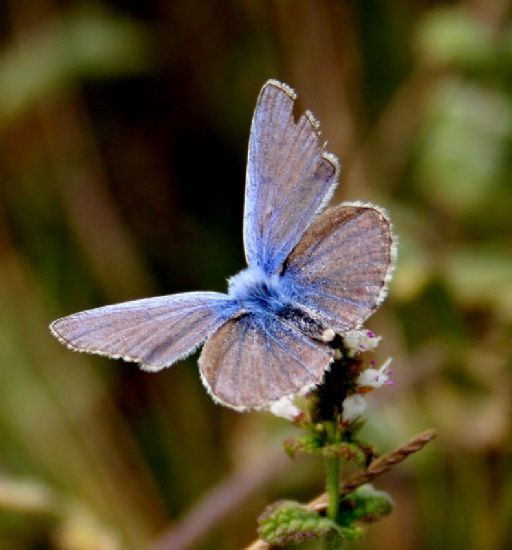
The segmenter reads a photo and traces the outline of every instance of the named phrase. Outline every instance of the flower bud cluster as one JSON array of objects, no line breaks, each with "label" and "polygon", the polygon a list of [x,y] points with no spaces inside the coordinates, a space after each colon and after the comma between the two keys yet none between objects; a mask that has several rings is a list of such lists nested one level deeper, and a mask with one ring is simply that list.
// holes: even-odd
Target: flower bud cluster
[{"label": "flower bud cluster", "polygon": [[[394,383],[389,379],[393,371],[389,368],[393,359],[389,358],[377,369],[374,361],[372,361],[372,366],[361,371],[355,382],[356,386],[356,391],[345,398],[343,404],[342,422],[348,424],[360,417],[366,409],[367,404],[363,394],[370,392],[385,385],[390,385]],[[349,355],[353,357],[360,353],[374,350],[382,339],[370,330],[366,329],[348,331],[343,337],[343,341],[347,349]]]},{"label": "flower bud cluster", "polygon": [[[381,366],[377,367],[375,361],[371,361],[371,366],[356,372],[355,377],[351,379],[349,392],[342,403],[342,412],[341,419],[344,424],[349,424],[360,417],[365,411],[368,405],[363,395],[381,387],[393,384],[390,378],[392,372],[390,368],[392,359],[388,358]],[[367,329],[360,329],[347,332],[342,337],[341,349],[334,349],[333,356],[335,361],[341,361],[344,356],[351,362],[356,361],[361,353],[373,351],[380,344],[381,337]],[[269,410],[273,415],[296,422],[305,414],[294,402],[295,396],[286,396],[270,405]],[[335,365],[336,366],[343,367],[343,365]]]}]

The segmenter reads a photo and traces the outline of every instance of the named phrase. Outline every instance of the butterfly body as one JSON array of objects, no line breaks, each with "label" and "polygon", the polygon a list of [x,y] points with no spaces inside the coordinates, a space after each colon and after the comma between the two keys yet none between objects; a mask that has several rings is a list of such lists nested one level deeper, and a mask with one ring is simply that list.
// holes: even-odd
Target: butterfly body
[{"label": "butterfly body", "polygon": [[288,301],[281,281],[278,275],[267,276],[259,267],[249,267],[229,279],[228,284],[228,295],[243,308],[258,313],[264,313],[269,312],[277,313]]},{"label": "butterfly body", "polygon": [[268,276],[262,269],[249,267],[229,279],[228,294],[238,305],[242,311],[260,316],[274,317],[283,322],[291,324],[303,333],[319,340],[324,340],[323,335],[326,329],[321,322],[315,319],[307,312],[301,306],[293,297],[293,285],[289,285],[287,279],[278,274]]},{"label": "butterfly body", "polygon": [[138,300],[77,313],[52,322],[49,330],[70,349],[136,362],[145,370],[156,371],[169,366],[191,353],[206,339],[199,361],[201,378],[214,400],[238,410],[266,408],[282,397],[302,392],[319,383],[332,360],[332,351],[327,344],[334,336],[358,327],[370,316],[385,298],[393,267],[396,247],[387,213],[372,204],[346,203],[324,210],[337,184],[339,169],[337,157],[325,151],[319,136],[319,124],[308,110],[296,120],[293,111],[295,92],[285,84],[270,79],[262,88],[253,117],[249,147],[244,217],[244,245],[248,267],[229,279],[227,294],[215,292],[191,292]]}]

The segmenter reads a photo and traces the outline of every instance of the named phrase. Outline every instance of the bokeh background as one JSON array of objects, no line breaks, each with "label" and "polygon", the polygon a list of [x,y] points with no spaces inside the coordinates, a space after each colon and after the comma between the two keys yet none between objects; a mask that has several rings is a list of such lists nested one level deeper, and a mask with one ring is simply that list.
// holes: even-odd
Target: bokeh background
[{"label": "bokeh background", "polygon": [[214,405],[200,384],[195,356],[160,374],[141,373],[134,365],[71,353],[51,338],[46,326],[51,319],[79,310],[133,298],[197,289],[225,290],[225,279],[243,267],[241,228],[246,149],[252,113],[260,86],[270,77],[286,81],[298,91],[300,108],[309,107],[320,118],[329,149],[341,158],[344,168],[336,200],[372,200],[389,209],[400,239],[399,262],[389,299],[368,325],[384,337],[376,359],[394,356],[395,386],[372,396],[365,436],[386,452],[427,427],[437,427],[439,439],[376,483],[395,497],[396,512],[368,530],[368,537],[354,549],[512,549],[512,349],[512,26],[509,1],[469,0],[463,2],[299,0],[190,2],[186,0],[79,1],[75,0],[1,0],[0,5],[0,549],[104,550],[158,548],[238,549],[255,537],[255,518],[265,505],[282,496],[307,500],[322,491],[321,462],[303,457],[291,462],[280,449],[282,439],[295,433],[289,424],[264,413],[240,414]]}]

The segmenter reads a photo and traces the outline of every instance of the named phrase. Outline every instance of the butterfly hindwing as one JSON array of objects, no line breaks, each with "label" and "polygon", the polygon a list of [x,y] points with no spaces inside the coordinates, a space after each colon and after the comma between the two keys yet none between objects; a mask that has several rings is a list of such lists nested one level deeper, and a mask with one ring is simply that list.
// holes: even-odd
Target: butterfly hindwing
[{"label": "butterfly hindwing", "polygon": [[319,383],[331,357],[330,350],[323,344],[309,339],[275,317],[247,314],[229,321],[217,330],[208,340],[204,346],[199,361],[201,375],[205,385],[216,400],[235,409],[243,410],[264,407],[284,396],[293,394],[315,384]]},{"label": "butterfly hindwing", "polygon": [[250,265],[257,266],[270,275],[278,272],[285,259],[298,242],[315,215],[325,206],[336,186],[339,169],[337,159],[325,151],[319,139],[318,121],[307,111],[295,122],[293,112],[296,93],[285,84],[271,80],[264,85],[259,95],[252,122],[248,156],[244,218],[244,241],[247,260]]},{"label": "butterfly hindwing", "polygon": [[160,370],[192,352],[211,334],[235,314],[239,308],[224,294],[212,292],[190,292],[127,302],[80,312],[54,321],[50,326],[52,333],[63,343],[73,350],[93,353],[140,363],[145,370]]},{"label": "butterfly hindwing", "polygon": [[313,222],[286,261],[283,273],[283,283],[299,304],[337,332],[342,333],[360,326],[380,304],[384,298],[394,265],[395,245],[389,220],[385,212],[381,209],[372,205],[356,203],[344,203],[326,211]]}]

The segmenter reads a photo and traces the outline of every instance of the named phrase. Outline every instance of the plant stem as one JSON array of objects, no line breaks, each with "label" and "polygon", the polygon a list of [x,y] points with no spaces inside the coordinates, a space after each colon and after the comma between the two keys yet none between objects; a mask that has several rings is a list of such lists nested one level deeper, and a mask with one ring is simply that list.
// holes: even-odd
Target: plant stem
[{"label": "plant stem", "polygon": [[329,457],[325,459],[326,477],[326,489],[328,497],[327,513],[327,517],[336,523],[338,520],[338,514],[340,502],[340,458],[336,456],[334,457]]},{"label": "plant stem", "polygon": [[[326,486],[326,490],[328,498],[326,514],[329,519],[338,524],[340,500],[340,456],[325,457]],[[332,533],[325,538],[324,545],[325,550],[339,550],[341,543],[339,535]],[[333,444],[337,438],[337,431],[334,423],[329,423],[328,427],[329,439]]]}]

